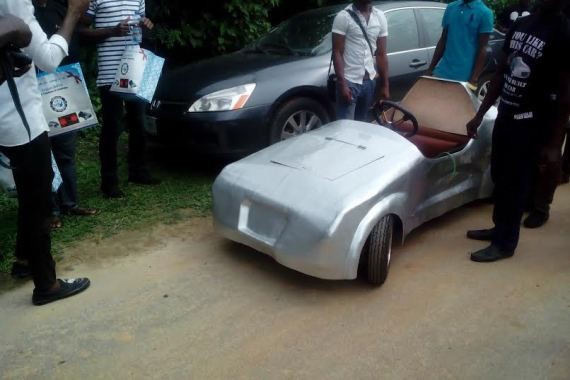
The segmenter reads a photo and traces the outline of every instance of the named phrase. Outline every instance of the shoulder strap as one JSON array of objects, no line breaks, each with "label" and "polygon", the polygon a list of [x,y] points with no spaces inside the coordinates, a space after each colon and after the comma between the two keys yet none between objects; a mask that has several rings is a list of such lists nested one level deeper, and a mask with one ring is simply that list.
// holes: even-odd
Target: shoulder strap
[{"label": "shoulder strap", "polygon": [[367,33],[358,16],[354,11],[350,9],[346,9],[346,10],[357,24],[360,28],[367,42],[371,52],[372,58],[375,55],[370,41]]},{"label": "shoulder strap", "polygon": [[9,59],[7,51],[2,51],[0,57],[0,65],[9,89],[12,98],[16,109],[23,123],[28,135],[30,142],[31,140],[31,130],[24,112],[19,95],[17,87],[15,82],[13,73],[12,69],[9,64]]}]

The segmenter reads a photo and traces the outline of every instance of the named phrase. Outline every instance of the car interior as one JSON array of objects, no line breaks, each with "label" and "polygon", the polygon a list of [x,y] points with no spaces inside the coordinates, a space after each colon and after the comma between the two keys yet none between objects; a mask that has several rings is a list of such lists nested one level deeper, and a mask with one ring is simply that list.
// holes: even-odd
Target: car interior
[{"label": "car interior", "polygon": [[[476,110],[470,96],[462,85],[458,83],[427,77],[421,77],[409,91],[400,103],[401,107],[417,118],[418,128],[414,134],[414,125],[410,119],[397,124],[397,131],[406,136],[427,158],[433,158],[460,150],[469,142],[465,125],[475,116]],[[401,119],[402,115],[400,111],[392,111],[392,119]]]}]

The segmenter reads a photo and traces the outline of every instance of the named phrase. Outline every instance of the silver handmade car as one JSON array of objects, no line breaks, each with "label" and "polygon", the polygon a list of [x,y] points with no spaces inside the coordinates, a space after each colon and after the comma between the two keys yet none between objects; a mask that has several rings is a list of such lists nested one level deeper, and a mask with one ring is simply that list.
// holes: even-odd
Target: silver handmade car
[{"label": "silver handmade car", "polygon": [[276,144],[226,167],[215,181],[213,188],[215,227],[224,236],[270,255],[283,265],[309,275],[325,279],[353,279],[357,277],[359,263],[366,266],[368,281],[382,285],[388,273],[393,241],[403,242],[406,235],[423,223],[476,199],[488,197],[492,190],[489,168],[492,128],[496,114],[495,107],[486,115],[476,140],[467,138],[465,125],[475,114],[479,102],[463,83],[423,77],[410,90],[400,104],[385,102],[376,111],[380,125],[346,120],[336,121],[311,132]]}]

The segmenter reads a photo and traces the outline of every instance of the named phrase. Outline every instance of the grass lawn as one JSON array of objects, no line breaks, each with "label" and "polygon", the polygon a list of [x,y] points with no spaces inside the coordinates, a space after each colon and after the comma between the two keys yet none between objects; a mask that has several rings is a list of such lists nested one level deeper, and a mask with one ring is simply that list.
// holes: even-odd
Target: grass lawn
[{"label": "grass lawn", "polygon": [[[183,150],[158,148],[150,149],[149,160],[153,174],[162,180],[161,185],[149,187],[127,184],[126,150],[127,139],[124,134],[119,145],[120,158],[120,172],[121,188],[128,195],[125,199],[107,200],[100,195],[99,186],[98,130],[90,130],[82,133],[79,143],[77,158],[79,196],[80,206],[99,208],[102,213],[93,217],[64,217],[62,229],[52,232],[52,251],[56,257],[65,254],[65,249],[76,242],[94,236],[107,237],[125,230],[160,223],[172,223],[188,215],[188,210],[199,215],[207,215],[211,208],[211,184],[221,166],[205,159],[201,162],[194,158],[188,157]],[[4,193],[0,191],[0,271],[5,272],[9,271],[16,237],[17,201],[6,197]]]}]

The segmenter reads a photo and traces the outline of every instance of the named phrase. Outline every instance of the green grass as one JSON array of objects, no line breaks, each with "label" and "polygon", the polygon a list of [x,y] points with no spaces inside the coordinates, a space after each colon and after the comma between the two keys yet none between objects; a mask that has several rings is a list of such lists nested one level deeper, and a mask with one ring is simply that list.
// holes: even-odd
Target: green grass
[{"label": "green grass", "polygon": [[[55,256],[65,255],[65,249],[82,240],[92,237],[108,237],[123,231],[160,223],[173,223],[190,215],[208,215],[211,208],[211,186],[220,166],[188,157],[183,149],[151,149],[149,155],[152,173],[162,180],[162,184],[155,186],[140,186],[127,184],[126,150],[127,138],[123,136],[119,145],[121,189],[128,195],[125,199],[107,200],[101,196],[99,189],[98,130],[92,130],[82,133],[79,143],[77,157],[79,200],[81,206],[98,208],[102,213],[93,217],[63,217],[63,229],[52,232],[52,251]],[[7,272],[11,264],[16,235],[17,201],[8,198],[0,191],[0,271]]]}]

